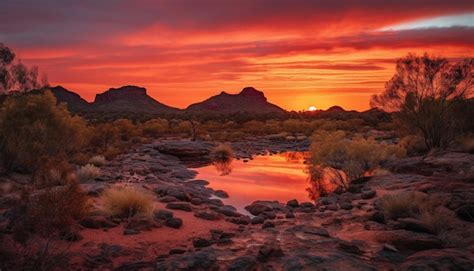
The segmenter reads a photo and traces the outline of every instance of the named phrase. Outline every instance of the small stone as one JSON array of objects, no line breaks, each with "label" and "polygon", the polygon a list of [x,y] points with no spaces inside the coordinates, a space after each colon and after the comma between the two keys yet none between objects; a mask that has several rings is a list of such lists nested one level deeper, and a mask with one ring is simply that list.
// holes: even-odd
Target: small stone
[{"label": "small stone", "polygon": [[262,226],[262,229],[270,228],[274,228],[275,226],[275,224],[273,222],[269,221],[265,222]]},{"label": "small stone", "polygon": [[180,218],[176,218],[173,217],[166,219],[165,224],[166,226],[177,229],[181,227],[183,223],[182,219]]},{"label": "small stone", "polygon": [[171,211],[159,209],[153,212],[154,218],[158,220],[165,220],[174,216],[174,213]]},{"label": "small stone", "polygon": [[213,211],[209,210],[200,210],[202,211],[198,211],[193,215],[196,217],[201,218],[207,220],[211,220],[211,221],[215,220],[219,220],[220,218],[219,214]]},{"label": "small stone", "polygon": [[474,205],[465,205],[460,207],[455,211],[455,212],[458,217],[459,218],[466,221],[470,222],[474,222]]},{"label": "small stone", "polygon": [[248,255],[244,256],[242,256],[235,259],[230,265],[228,269],[230,271],[251,271],[255,270],[257,264],[257,260],[254,256]]},{"label": "small stone", "polygon": [[228,193],[222,190],[216,190],[214,193],[217,197],[222,198],[227,198],[229,197]]},{"label": "small stone", "polygon": [[304,202],[300,204],[300,207],[305,208],[314,208],[315,206],[313,203],[309,202]]},{"label": "small stone", "polygon": [[192,198],[190,202],[191,204],[196,205],[201,205],[202,203],[202,199],[198,198]]},{"label": "small stone", "polygon": [[182,248],[174,248],[170,250],[169,253],[171,255],[178,254],[182,254],[186,253],[186,249]]},{"label": "small stone", "polygon": [[164,196],[162,197],[161,197],[157,200],[163,203],[177,202],[179,200],[174,197],[170,196]]},{"label": "small stone", "polygon": [[212,243],[211,241],[203,238],[197,238],[193,240],[193,246],[196,248],[201,248],[210,246]]},{"label": "small stone", "polygon": [[286,213],[285,216],[287,219],[295,218],[295,217],[294,213],[290,212],[292,213]]},{"label": "small stone", "polygon": [[340,204],[340,208],[345,210],[349,210],[353,209],[353,205],[350,203],[344,202]]},{"label": "small stone", "polygon": [[361,198],[364,199],[370,199],[374,197],[375,197],[376,193],[374,190],[370,190],[366,191],[363,191],[361,195]]},{"label": "small stone", "polygon": [[264,217],[259,215],[260,216],[257,216],[251,219],[251,224],[255,225],[256,224],[263,224],[265,220],[265,218]]}]

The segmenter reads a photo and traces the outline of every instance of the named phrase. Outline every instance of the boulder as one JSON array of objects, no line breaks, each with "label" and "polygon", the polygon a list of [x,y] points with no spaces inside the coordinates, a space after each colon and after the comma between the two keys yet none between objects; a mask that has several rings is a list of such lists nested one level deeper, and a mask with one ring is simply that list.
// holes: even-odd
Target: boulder
[{"label": "boulder", "polygon": [[181,218],[169,217],[171,218],[166,219],[165,224],[167,226],[173,228],[178,229],[182,226],[183,222]]},{"label": "boulder", "polygon": [[145,230],[150,230],[152,229],[160,226],[160,224],[158,224],[153,220],[147,217],[138,217],[136,216],[129,219],[125,226],[125,230],[126,229],[139,232]]},{"label": "boulder", "polygon": [[222,190],[216,190],[214,193],[217,197],[222,198],[228,198],[229,196],[227,192]]},{"label": "boulder", "polygon": [[157,262],[155,268],[156,271],[182,270],[216,270],[217,266],[217,258],[215,250],[212,248],[205,248],[198,251],[193,252],[180,255],[175,255],[165,261]]},{"label": "boulder", "polygon": [[79,222],[79,224],[86,228],[96,229],[103,228],[110,228],[118,226],[118,224],[112,222],[105,217],[103,216],[95,215],[97,216],[90,216],[83,219]]},{"label": "boulder", "polygon": [[375,197],[376,193],[374,190],[366,190],[368,191],[363,191],[361,194],[361,198],[364,199],[370,199],[374,197]]},{"label": "boulder", "polygon": [[196,248],[201,248],[210,246],[212,243],[211,241],[203,238],[196,238],[194,239],[193,240],[193,246]]},{"label": "boulder", "polygon": [[220,215],[217,213],[211,210],[203,210],[195,212],[194,216],[200,218],[207,220],[218,220],[220,219]]},{"label": "boulder", "polygon": [[284,256],[284,254],[279,244],[272,244],[268,243],[263,245],[259,248],[257,257],[258,261],[262,262],[266,262],[267,261],[271,258],[276,258]]},{"label": "boulder", "polygon": [[286,205],[289,207],[294,208],[295,208],[299,207],[299,202],[295,199],[288,201]]},{"label": "boulder", "polygon": [[153,212],[153,214],[154,218],[158,220],[165,220],[174,216],[174,213],[172,211],[166,210],[158,209]]},{"label": "boulder", "polygon": [[466,221],[470,222],[474,222],[474,205],[465,205],[460,207],[455,211],[455,212],[458,217],[459,218]]},{"label": "boulder", "polygon": [[256,270],[257,263],[257,259],[254,256],[250,255],[245,255],[247,256],[242,256],[235,259],[230,263],[228,270],[231,271],[252,271]]},{"label": "boulder", "polygon": [[251,224],[255,225],[256,224],[263,224],[265,220],[265,218],[264,217],[259,215],[260,216],[255,216],[255,217],[251,219]]}]

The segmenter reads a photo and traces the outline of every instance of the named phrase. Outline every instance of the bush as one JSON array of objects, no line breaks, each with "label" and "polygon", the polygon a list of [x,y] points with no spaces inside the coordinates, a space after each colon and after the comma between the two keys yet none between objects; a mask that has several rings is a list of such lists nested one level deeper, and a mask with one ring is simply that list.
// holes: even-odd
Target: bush
[{"label": "bush", "polygon": [[18,169],[26,170],[31,172],[35,171],[40,164],[40,161],[46,157],[58,156],[62,154],[69,155],[77,151],[85,144],[86,140],[85,132],[86,128],[85,122],[81,118],[71,116],[64,105],[56,105],[56,100],[51,92],[47,91],[43,93],[35,95],[31,94],[6,98],[0,111],[0,150],[5,168],[9,170]]},{"label": "bush", "polygon": [[96,155],[98,156],[93,156],[93,157],[89,159],[89,164],[93,165],[94,166],[99,167],[104,166],[107,162],[104,156],[100,155]]},{"label": "bush", "polygon": [[144,136],[151,137],[155,138],[163,134],[168,130],[169,124],[167,120],[165,119],[154,119],[146,122],[142,124],[142,132]]},{"label": "bush", "polygon": [[406,149],[408,155],[412,155],[422,153],[426,151],[427,151],[427,147],[423,139],[419,136],[414,135],[410,135],[402,138],[398,144],[400,146],[405,149]]},{"label": "bush", "polygon": [[319,131],[313,136],[310,150],[311,160],[311,166],[321,169],[325,169],[332,168],[338,170],[342,170],[348,177],[350,181],[361,177],[366,173],[379,167],[381,163],[401,157],[405,155],[405,150],[397,146],[378,142],[371,138],[366,139],[362,137],[357,137],[351,138],[343,131],[330,132],[324,131]]},{"label": "bush", "polygon": [[104,207],[106,211],[109,215],[114,216],[125,218],[130,217],[137,215],[151,215],[153,208],[154,203],[153,196],[151,193],[135,187],[128,186],[126,187],[114,187],[110,188],[103,192],[102,196],[101,196],[104,203]]},{"label": "bush", "polygon": [[462,139],[461,140],[461,147],[462,151],[470,153],[474,153],[474,138],[472,135],[468,135],[470,136],[467,136]]},{"label": "bush", "polygon": [[214,161],[223,162],[232,160],[234,156],[234,153],[231,146],[226,144],[220,144],[212,150],[211,155],[211,159]]},{"label": "bush", "polygon": [[450,225],[453,219],[453,215],[448,210],[441,206],[442,204],[442,200],[431,198],[426,194],[418,192],[401,192],[401,193],[389,195],[385,195],[382,199],[382,207],[386,218],[389,219],[395,220],[399,218],[404,218],[409,217],[417,219],[433,233],[440,234],[444,232]]},{"label": "bush", "polygon": [[87,165],[80,167],[76,172],[77,177],[81,183],[83,183],[100,176],[100,169],[91,164],[87,164]]}]

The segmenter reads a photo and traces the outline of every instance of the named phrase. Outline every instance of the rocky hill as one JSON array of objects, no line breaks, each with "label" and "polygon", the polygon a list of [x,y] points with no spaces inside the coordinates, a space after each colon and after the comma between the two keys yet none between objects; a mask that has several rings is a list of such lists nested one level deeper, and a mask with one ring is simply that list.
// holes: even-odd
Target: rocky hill
[{"label": "rocky hill", "polygon": [[230,94],[222,91],[219,95],[213,96],[208,99],[191,105],[185,110],[189,112],[200,113],[216,113],[225,114],[242,112],[246,112],[259,114],[274,113],[285,113],[286,111],[278,106],[268,102],[263,92],[259,91],[252,87],[247,87],[237,94]]}]

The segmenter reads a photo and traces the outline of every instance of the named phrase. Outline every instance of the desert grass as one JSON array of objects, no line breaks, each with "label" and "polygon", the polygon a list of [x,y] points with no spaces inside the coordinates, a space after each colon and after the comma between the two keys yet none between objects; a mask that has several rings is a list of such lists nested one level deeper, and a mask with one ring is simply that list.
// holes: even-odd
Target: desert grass
[{"label": "desert grass", "polygon": [[100,169],[95,166],[91,164],[86,164],[88,165],[83,166],[76,171],[76,175],[79,181],[82,183],[86,182],[100,176]]},{"label": "desert grass", "polygon": [[138,215],[151,216],[153,210],[154,204],[154,200],[153,195],[149,192],[139,188],[132,186],[121,187],[115,186],[104,191],[101,197],[103,201],[105,211],[108,215],[113,216],[124,218],[132,217]]},{"label": "desert grass", "polygon": [[104,166],[107,162],[107,161],[104,156],[100,155],[96,155],[89,159],[88,163],[97,167],[99,167]]},{"label": "desert grass", "polygon": [[211,155],[211,157],[213,161],[224,162],[232,160],[234,157],[234,152],[231,146],[226,144],[220,144],[212,150]]}]

